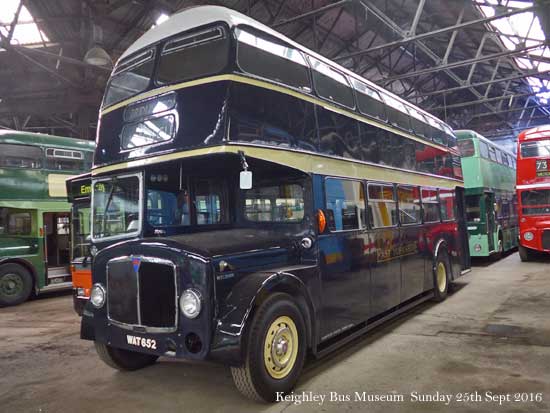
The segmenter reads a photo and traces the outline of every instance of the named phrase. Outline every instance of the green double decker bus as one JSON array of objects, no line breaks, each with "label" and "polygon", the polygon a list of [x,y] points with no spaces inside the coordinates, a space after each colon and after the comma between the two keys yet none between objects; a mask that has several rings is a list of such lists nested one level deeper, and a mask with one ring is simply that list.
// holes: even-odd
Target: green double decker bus
[{"label": "green double decker bus", "polygon": [[517,199],[515,191],[516,160],[515,155],[499,147],[494,143],[472,130],[460,130],[455,132],[458,139],[458,144],[461,154],[461,160],[465,186],[467,224],[469,236],[469,249],[472,257],[486,257],[492,255],[500,256],[505,252],[518,246],[518,232]]},{"label": "green double decker bus", "polygon": [[95,144],[89,141],[46,135],[5,130],[0,132],[0,307],[18,304],[28,299],[31,294],[71,287],[70,262],[70,205],[67,201],[65,179],[90,169]]}]

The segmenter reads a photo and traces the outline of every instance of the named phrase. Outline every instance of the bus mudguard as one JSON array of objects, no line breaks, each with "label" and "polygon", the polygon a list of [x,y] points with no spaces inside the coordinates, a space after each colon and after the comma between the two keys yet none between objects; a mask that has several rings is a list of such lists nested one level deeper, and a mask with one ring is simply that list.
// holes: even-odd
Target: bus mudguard
[{"label": "bus mudguard", "polygon": [[[291,271],[265,272],[257,272],[246,276],[236,284],[220,307],[209,356],[212,359],[222,361],[231,365],[238,365],[242,364],[248,326],[254,315],[256,308],[273,292],[285,292],[292,296],[301,310],[306,323],[308,347],[313,345],[313,339],[317,330],[316,324],[311,321],[315,319],[315,305],[311,299],[311,295],[306,284],[302,281],[306,272],[315,273],[315,267],[294,267]],[[297,277],[298,272],[303,277]],[[309,278],[306,274],[305,279]]]}]

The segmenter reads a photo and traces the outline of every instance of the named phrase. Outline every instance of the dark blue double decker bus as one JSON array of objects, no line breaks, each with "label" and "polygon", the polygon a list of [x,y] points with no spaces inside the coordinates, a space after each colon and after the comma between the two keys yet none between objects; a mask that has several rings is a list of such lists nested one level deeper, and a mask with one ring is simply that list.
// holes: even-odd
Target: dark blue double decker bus
[{"label": "dark blue double decker bus", "polygon": [[184,10],[144,35],[124,53],[114,69],[104,97],[92,176],[92,291],[82,315],[82,339],[94,340],[98,354],[108,365],[121,370],[135,370],[154,363],[159,356],[199,360],[212,359],[230,366],[236,386],[249,398],[272,401],[295,386],[307,355],[320,356],[426,299],[444,300],[450,285],[468,267],[467,242],[464,224],[463,185],[455,135],[445,123],[248,17],[223,7],[205,6]]}]

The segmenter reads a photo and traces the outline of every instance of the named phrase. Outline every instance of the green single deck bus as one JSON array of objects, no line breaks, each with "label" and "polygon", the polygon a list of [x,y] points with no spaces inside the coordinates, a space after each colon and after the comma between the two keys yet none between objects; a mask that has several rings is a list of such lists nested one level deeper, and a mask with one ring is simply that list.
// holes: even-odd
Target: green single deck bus
[{"label": "green single deck bus", "polygon": [[468,130],[455,131],[461,154],[461,159],[465,188],[470,254],[474,257],[485,257],[495,254],[499,257],[504,252],[517,247],[518,228],[517,209],[517,199],[515,193],[515,183],[516,163],[515,156],[474,131]]},{"label": "green single deck bus", "polygon": [[93,142],[47,135],[4,130],[0,132],[0,306],[16,305],[28,299],[31,294],[71,287],[70,269],[70,205],[67,201],[65,179],[90,169],[95,144]]}]

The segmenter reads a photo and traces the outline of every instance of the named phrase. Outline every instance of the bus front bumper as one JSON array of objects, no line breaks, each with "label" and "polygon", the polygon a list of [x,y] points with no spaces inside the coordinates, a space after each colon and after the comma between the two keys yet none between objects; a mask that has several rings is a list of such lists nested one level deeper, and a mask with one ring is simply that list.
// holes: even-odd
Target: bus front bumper
[{"label": "bus front bumper", "polygon": [[207,357],[209,350],[209,338],[197,332],[191,331],[181,325],[170,331],[149,331],[142,327],[121,326],[117,323],[107,319],[101,311],[94,311],[92,304],[88,302],[83,309],[81,323],[81,339],[92,340],[117,348],[137,352],[167,357],[202,360]]},{"label": "bus front bumper", "polygon": [[80,316],[82,316],[84,308],[89,299],[89,297],[81,295],[78,288],[74,288],[73,291],[73,308],[76,313]]}]

